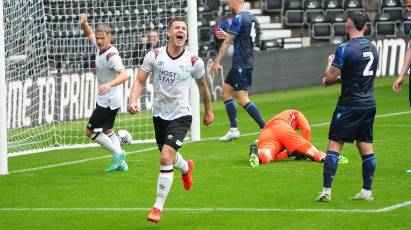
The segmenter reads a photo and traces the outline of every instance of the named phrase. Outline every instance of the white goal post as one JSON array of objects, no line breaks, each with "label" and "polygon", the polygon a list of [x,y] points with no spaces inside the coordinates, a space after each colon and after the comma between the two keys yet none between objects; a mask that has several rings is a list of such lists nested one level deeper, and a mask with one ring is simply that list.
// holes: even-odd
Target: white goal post
[{"label": "white goal post", "polygon": [[[4,108],[6,108],[6,91],[5,68],[5,53],[4,30],[4,20],[1,20],[0,25],[0,175],[4,175],[8,174],[7,143],[7,135],[6,112]],[[3,11],[3,1],[0,1],[0,18],[2,19],[4,18]]]},{"label": "white goal post", "polygon": [[[95,50],[82,33],[79,22],[79,13],[86,13],[89,17],[89,22],[93,29],[98,24],[108,24],[117,40],[115,45],[118,49],[130,78],[123,86],[124,100],[119,114],[116,119],[115,130],[126,129],[133,135],[133,143],[154,142],[154,132],[152,122],[152,100],[154,96],[151,82],[148,82],[139,101],[143,111],[135,116],[127,115],[127,107],[131,86],[144,54],[150,50],[146,43],[147,35],[152,31],[158,32],[161,45],[165,45],[167,38],[166,34],[168,21],[173,17],[182,17],[187,19],[188,24],[189,50],[198,54],[197,23],[197,1],[189,0],[117,0],[107,1],[103,0],[87,1],[53,0],[0,0],[0,15],[3,20],[0,25],[0,171],[0,175],[8,174],[7,157],[59,149],[97,146],[85,136],[84,131],[87,122],[95,106],[95,95],[97,84],[93,62]],[[194,80],[190,92],[190,98],[193,109],[193,122],[188,138],[193,141],[200,141],[200,98]]]}]

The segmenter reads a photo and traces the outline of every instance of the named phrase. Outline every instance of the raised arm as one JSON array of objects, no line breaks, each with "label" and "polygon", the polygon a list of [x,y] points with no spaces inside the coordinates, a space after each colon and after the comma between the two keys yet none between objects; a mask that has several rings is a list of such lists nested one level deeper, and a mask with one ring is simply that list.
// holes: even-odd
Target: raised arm
[{"label": "raised arm", "polygon": [[87,18],[88,17],[84,14],[81,14],[80,17],[80,21],[81,27],[87,38],[91,41],[94,39],[95,35],[92,29],[88,23]]},{"label": "raised arm", "polygon": [[214,119],[214,115],[212,111],[211,104],[211,98],[206,80],[208,76],[204,75],[201,78],[196,80],[196,82],[198,86],[201,97],[203,101],[205,112],[203,116],[203,124],[207,126],[212,123]]},{"label": "raised arm", "polygon": [[150,75],[151,74],[146,72],[140,68],[139,69],[136,78],[133,83],[133,85],[130,94],[130,104],[128,110],[130,114],[134,114],[138,112],[139,112],[140,108],[138,108],[138,102],[137,104],[138,99],[141,94],[143,88],[147,79]]}]

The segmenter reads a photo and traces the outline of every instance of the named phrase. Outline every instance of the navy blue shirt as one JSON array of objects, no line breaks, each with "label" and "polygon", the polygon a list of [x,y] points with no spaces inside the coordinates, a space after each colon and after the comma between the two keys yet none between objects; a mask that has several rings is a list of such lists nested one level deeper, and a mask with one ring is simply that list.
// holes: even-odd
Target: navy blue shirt
[{"label": "navy blue shirt", "polygon": [[338,106],[357,107],[375,107],[374,88],[374,81],[378,65],[379,58],[376,47],[368,40],[363,37],[358,37],[340,45],[336,51],[332,65],[340,69],[341,69],[341,80],[342,84],[341,89],[341,94],[338,102]]},{"label": "navy blue shirt", "polygon": [[236,37],[234,41],[234,51],[232,61],[232,68],[254,68],[254,63],[253,50],[254,40],[256,36],[256,30],[257,22],[255,17],[251,13],[246,11],[242,11],[241,13],[233,17],[231,25],[228,29],[228,33],[235,35]]}]

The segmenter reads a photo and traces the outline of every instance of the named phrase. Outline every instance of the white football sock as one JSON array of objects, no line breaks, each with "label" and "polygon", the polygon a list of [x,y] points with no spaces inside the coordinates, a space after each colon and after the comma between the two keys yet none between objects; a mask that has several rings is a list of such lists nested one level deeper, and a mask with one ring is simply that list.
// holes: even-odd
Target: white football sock
[{"label": "white football sock", "polygon": [[176,160],[174,162],[174,167],[181,170],[183,174],[187,173],[188,169],[188,165],[187,161],[185,161],[181,154],[178,151],[176,154]]},{"label": "white football sock", "polygon": [[114,154],[118,154],[121,153],[121,148],[120,148],[113,144],[112,140],[105,134],[103,133],[95,133],[91,136],[93,140],[94,136],[95,138],[94,140],[101,146]]},{"label": "white football sock", "polygon": [[330,195],[331,193],[331,188],[325,188],[324,186],[323,191],[323,193]]},{"label": "white football sock", "polygon": [[108,134],[108,135],[112,141],[113,144],[117,147],[121,149],[121,146],[120,141],[118,137],[114,131],[110,134]]},{"label": "white football sock", "polygon": [[162,211],[167,197],[173,182],[173,165],[160,165],[160,173],[158,177],[157,188],[157,196],[156,201],[154,205],[154,207]]},{"label": "white football sock", "polygon": [[372,191],[371,190],[361,189],[361,193],[367,196],[372,196]]}]

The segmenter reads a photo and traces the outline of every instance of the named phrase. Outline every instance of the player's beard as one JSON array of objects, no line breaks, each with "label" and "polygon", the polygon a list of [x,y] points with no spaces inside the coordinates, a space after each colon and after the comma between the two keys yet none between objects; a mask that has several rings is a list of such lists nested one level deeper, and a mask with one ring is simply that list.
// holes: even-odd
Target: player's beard
[{"label": "player's beard", "polygon": [[348,33],[347,32],[346,37],[347,41],[351,40],[350,39],[350,37]]}]

